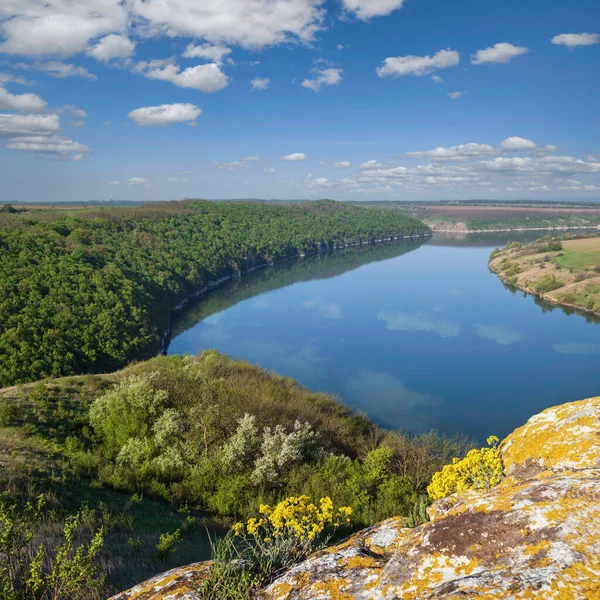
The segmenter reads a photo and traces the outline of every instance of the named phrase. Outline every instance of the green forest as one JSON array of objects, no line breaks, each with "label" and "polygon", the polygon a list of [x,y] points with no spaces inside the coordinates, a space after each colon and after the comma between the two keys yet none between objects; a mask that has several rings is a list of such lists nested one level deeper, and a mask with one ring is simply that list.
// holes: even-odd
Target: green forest
[{"label": "green forest", "polygon": [[160,352],[173,307],[208,284],[224,277],[236,276],[253,267],[291,257],[357,242],[368,243],[385,237],[429,234],[429,229],[419,221],[399,213],[344,205],[329,200],[291,205],[196,201],[155,203],[137,208],[118,208],[91,210],[62,216],[59,212],[4,211],[0,216],[0,387],[51,376],[103,372],[118,369],[132,360],[147,358]]}]

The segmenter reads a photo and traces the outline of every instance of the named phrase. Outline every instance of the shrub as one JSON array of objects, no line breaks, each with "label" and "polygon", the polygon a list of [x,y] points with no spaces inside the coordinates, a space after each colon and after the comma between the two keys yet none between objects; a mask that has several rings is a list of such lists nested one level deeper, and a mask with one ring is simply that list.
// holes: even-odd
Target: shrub
[{"label": "shrub", "polygon": [[10,426],[18,423],[19,417],[19,410],[17,404],[13,402],[7,401],[2,401],[0,404],[0,427]]},{"label": "shrub", "polygon": [[539,293],[547,293],[560,288],[564,286],[564,282],[556,277],[554,274],[548,274],[543,276],[535,282],[533,284],[533,289]]},{"label": "shrub", "polygon": [[67,518],[63,527],[64,542],[53,549],[51,553],[47,552],[41,543],[37,550],[31,547],[35,529],[44,518],[45,499],[43,495],[38,496],[35,502],[30,502],[20,511],[14,497],[5,492],[0,495],[0,597],[4,600],[40,600],[55,599],[84,600],[99,597],[104,584],[104,576],[95,565],[95,560],[103,542],[103,528],[98,529],[88,544],[76,544],[75,539],[82,526],[83,512]]},{"label": "shrub", "polygon": [[159,560],[164,561],[168,559],[175,551],[176,544],[181,542],[182,538],[180,528],[171,533],[164,533],[160,535],[158,543],[156,544],[156,548]]},{"label": "shrub", "polygon": [[475,449],[471,450],[463,460],[455,458],[451,464],[444,466],[442,470],[434,474],[431,483],[427,489],[432,500],[438,500],[459,491],[470,489],[488,489],[498,484],[503,476],[504,468],[502,460],[497,447],[499,439],[495,436],[490,436],[487,441],[489,447],[485,447],[479,450]]},{"label": "shrub", "polygon": [[251,518],[245,523],[237,523],[225,537],[213,546],[213,564],[210,575],[200,586],[199,596],[208,600],[238,600],[251,598],[253,590],[268,584],[281,569],[289,568],[325,545],[337,528],[349,522],[352,509],[346,506],[335,509],[332,500],[328,497],[321,498],[318,506],[312,503],[308,496],[288,497],[275,506],[261,505],[259,509],[260,518]]}]

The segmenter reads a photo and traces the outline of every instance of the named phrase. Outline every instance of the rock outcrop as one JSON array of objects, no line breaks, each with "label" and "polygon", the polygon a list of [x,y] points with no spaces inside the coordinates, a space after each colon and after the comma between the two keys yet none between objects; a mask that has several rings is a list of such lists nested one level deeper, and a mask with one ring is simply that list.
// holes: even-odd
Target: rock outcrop
[{"label": "rock outcrop", "polygon": [[[506,478],[494,489],[463,492],[443,499],[430,506],[430,522],[413,529],[404,528],[401,519],[393,518],[358,533],[336,546],[323,550],[286,572],[258,595],[259,600],[361,600],[455,598],[470,596],[489,599],[511,598],[572,599],[600,599],[600,401],[599,397],[551,408],[533,417],[503,441],[501,451],[506,471]],[[209,567],[200,565],[181,568],[181,585],[166,589],[157,578],[114,598],[136,600],[197,599],[192,589],[184,583],[190,579],[190,567],[199,577]],[[178,581],[176,569],[168,574],[171,581]]]}]

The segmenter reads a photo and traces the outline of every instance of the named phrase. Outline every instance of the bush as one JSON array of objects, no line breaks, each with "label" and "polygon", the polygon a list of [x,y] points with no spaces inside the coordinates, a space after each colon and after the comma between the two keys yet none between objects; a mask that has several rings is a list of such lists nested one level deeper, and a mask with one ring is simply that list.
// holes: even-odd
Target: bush
[{"label": "bush", "polygon": [[565,285],[563,281],[559,279],[553,274],[548,274],[543,276],[535,282],[534,282],[532,287],[536,292],[541,293],[547,293],[553,291],[562,287]]},{"label": "bush", "polygon": [[432,500],[438,500],[459,491],[470,489],[488,489],[495,486],[501,481],[504,471],[503,463],[497,447],[498,437],[490,436],[487,441],[489,447],[485,447],[480,450],[472,449],[463,460],[455,458],[451,464],[444,466],[442,470],[434,475],[427,490]]},{"label": "bush", "polygon": [[210,575],[200,586],[199,596],[206,599],[233,600],[251,599],[253,591],[269,583],[280,570],[289,568],[324,546],[336,529],[349,522],[352,509],[344,505],[335,510],[333,501],[328,497],[321,498],[318,506],[312,503],[308,496],[288,497],[275,506],[261,505],[259,510],[260,518],[251,518],[245,523],[236,523],[226,537],[213,546],[213,564]]},{"label": "bush", "polygon": [[51,553],[47,552],[41,543],[37,549],[32,547],[32,541],[36,527],[44,517],[45,498],[41,494],[34,503],[29,501],[21,511],[14,497],[5,492],[0,495],[0,595],[3,600],[46,600],[51,599],[86,600],[99,597],[104,584],[104,576],[95,565],[95,560],[103,542],[103,528],[97,530],[88,544],[76,544],[75,540],[81,529],[83,513],[79,513],[66,519],[63,530],[64,542],[53,549]]},{"label": "bush", "polygon": [[19,410],[17,404],[13,402],[7,401],[0,401],[0,427],[4,427],[17,424],[19,421]]}]

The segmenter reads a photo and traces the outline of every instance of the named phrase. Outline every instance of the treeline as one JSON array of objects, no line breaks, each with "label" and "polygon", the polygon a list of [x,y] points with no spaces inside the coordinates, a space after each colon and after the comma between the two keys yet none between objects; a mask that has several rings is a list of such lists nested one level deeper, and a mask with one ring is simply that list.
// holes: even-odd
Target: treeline
[{"label": "treeline", "polygon": [[39,215],[0,213],[0,387],[43,377],[114,370],[134,359],[147,358],[159,351],[172,307],[209,282],[247,270],[251,267],[292,256],[356,242],[367,242],[385,237],[417,235],[430,232],[424,224],[405,215],[344,205],[329,201],[284,206],[261,204],[191,201],[149,204],[139,208],[90,211],[81,216],[61,216],[59,212]]}]

